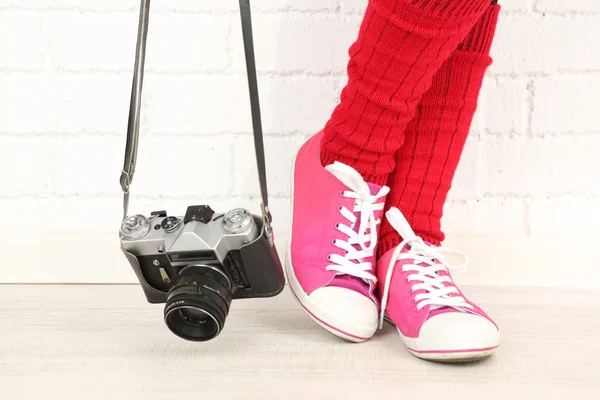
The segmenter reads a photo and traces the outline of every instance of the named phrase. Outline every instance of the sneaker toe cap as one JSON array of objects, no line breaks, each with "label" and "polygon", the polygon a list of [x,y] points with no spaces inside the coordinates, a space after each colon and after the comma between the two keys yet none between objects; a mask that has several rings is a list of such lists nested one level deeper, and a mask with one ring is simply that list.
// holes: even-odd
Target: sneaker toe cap
[{"label": "sneaker toe cap", "polygon": [[496,348],[499,344],[500,338],[500,334],[496,326],[489,320],[482,316],[474,314],[458,312],[450,312],[437,315],[430,318],[423,324],[419,333],[418,344],[419,348],[414,350],[445,351],[471,351]]},{"label": "sneaker toe cap", "polygon": [[324,287],[316,290],[309,295],[308,298],[315,312],[315,316],[323,322],[349,335],[364,338],[370,338],[375,332],[377,328],[378,318],[378,309],[375,303],[364,295],[349,289],[337,287]]}]

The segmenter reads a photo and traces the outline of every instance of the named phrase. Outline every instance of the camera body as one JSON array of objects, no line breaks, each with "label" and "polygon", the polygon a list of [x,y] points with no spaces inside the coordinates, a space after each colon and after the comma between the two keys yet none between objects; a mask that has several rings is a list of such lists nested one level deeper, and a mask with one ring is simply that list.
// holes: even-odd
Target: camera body
[{"label": "camera body", "polygon": [[271,297],[278,295],[283,290],[285,283],[282,266],[276,250],[265,233],[264,219],[240,207],[224,213],[216,213],[207,205],[188,206],[185,216],[170,216],[164,211],[154,211],[149,217],[138,215],[127,217],[123,222],[120,230],[121,248],[134,271],[149,303],[165,303],[165,322],[172,332],[185,339],[199,341],[208,340],[221,333],[232,299]]}]

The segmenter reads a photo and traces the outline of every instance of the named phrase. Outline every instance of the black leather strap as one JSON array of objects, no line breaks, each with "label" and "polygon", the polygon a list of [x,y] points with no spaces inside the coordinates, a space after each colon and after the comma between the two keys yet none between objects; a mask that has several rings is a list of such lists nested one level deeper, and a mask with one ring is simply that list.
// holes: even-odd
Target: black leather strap
[{"label": "black leather strap", "polygon": [[141,0],[135,58],[135,63],[130,102],[127,133],[123,168],[121,172],[120,183],[123,194],[123,220],[128,216],[129,196],[130,194],[129,189],[134,176],[137,158],[137,153],[139,137],[141,104],[144,70],[150,6],[150,0]]},{"label": "black leather strap", "polygon": [[246,65],[250,97],[251,111],[254,139],[259,181],[263,207],[263,212],[267,218],[269,224],[272,220],[268,205],[268,194],[266,174],[266,167],[263,137],[257,79],[253,41],[250,3],[249,0],[240,0],[239,3],[241,19]]},{"label": "black leather strap", "polygon": [[[141,0],[134,74],[132,88],[124,163],[120,179],[120,183],[124,194],[124,214],[123,219],[127,217],[129,198],[129,190],[135,170],[139,134],[141,101],[146,47],[150,8],[150,0]],[[270,241],[272,235],[271,226],[272,218],[268,206],[268,195],[266,173],[266,167],[257,80],[253,42],[250,5],[248,0],[239,1],[246,64],[250,96],[251,112],[257,164],[262,203],[261,208],[265,231]]]}]

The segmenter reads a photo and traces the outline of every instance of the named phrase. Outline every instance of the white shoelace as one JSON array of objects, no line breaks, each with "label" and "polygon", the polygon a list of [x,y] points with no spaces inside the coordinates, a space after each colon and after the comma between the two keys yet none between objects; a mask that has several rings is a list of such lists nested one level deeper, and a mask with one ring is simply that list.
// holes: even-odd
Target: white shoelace
[{"label": "white shoelace", "polygon": [[[440,247],[435,248],[426,244],[423,240],[415,234],[407,220],[397,208],[391,208],[385,215],[390,224],[404,240],[395,248],[388,267],[382,300],[379,325],[381,329],[388,299],[392,274],[398,260],[408,260],[412,261],[401,266],[403,272],[409,271],[414,272],[407,277],[408,282],[414,282],[411,287],[411,292],[422,290],[426,291],[415,296],[417,311],[428,305],[434,307],[452,307],[460,311],[474,308],[461,296],[448,296],[452,294],[460,294],[449,276],[440,276],[437,271],[448,271],[448,269],[457,269],[462,270],[466,269],[468,262],[468,255],[456,249]],[[455,255],[463,259],[463,263],[459,265],[450,265],[443,255]],[[403,254],[402,250],[407,246],[411,246],[409,250]],[[446,287],[444,283],[451,283]]]},{"label": "white shoelace", "polygon": [[[325,269],[375,282],[377,278],[370,272],[373,263],[362,261],[367,257],[372,257],[378,240],[376,226],[382,221],[375,218],[375,211],[383,210],[384,203],[376,203],[378,199],[382,198],[389,192],[389,188],[385,186],[380,189],[377,194],[372,195],[369,187],[357,171],[342,163],[336,162],[325,168],[351,189],[343,191],[342,196],[355,199],[354,207],[352,211],[344,207],[340,207],[339,212],[348,221],[350,225],[338,224],[336,229],[348,236],[347,240],[335,239],[333,245],[345,251],[346,255],[332,254],[328,258],[331,263]],[[354,228],[357,221],[359,225],[355,232]],[[360,220],[356,217],[355,213],[360,214]],[[357,244],[360,249],[355,248]]]}]

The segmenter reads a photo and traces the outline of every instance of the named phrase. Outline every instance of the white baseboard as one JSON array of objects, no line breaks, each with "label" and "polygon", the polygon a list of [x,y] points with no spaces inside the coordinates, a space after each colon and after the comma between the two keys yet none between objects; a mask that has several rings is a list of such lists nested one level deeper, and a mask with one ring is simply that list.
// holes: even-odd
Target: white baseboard
[{"label": "white baseboard", "polygon": [[[600,288],[600,264],[593,256],[598,238],[568,240],[564,237],[525,237],[503,236],[486,237],[476,236],[457,236],[448,238],[444,246],[455,247],[469,254],[470,262],[468,271],[453,274],[457,283],[471,285],[585,287],[590,288]],[[118,237],[114,234],[47,234],[31,236],[1,236],[3,262],[0,267],[0,283],[137,283],[136,278],[119,248]],[[283,261],[285,253],[286,234],[277,233],[276,240],[279,254]]]}]

